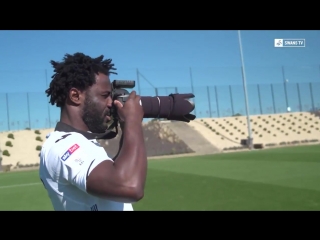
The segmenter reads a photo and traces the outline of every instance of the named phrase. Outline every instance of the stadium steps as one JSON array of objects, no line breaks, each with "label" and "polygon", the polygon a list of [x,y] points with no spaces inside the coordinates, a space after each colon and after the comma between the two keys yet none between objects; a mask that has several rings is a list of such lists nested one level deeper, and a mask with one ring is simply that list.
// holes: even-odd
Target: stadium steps
[{"label": "stadium steps", "polygon": [[[253,140],[254,143],[270,144],[291,143],[294,141],[300,141],[320,139],[319,121],[319,117],[308,112],[298,112],[294,113],[271,114],[257,115],[250,116],[251,127]],[[223,136],[220,141],[225,143],[225,147],[230,147],[230,145],[237,146],[240,141],[247,138],[247,120],[245,116],[238,116],[236,117],[214,118],[208,118],[198,119],[199,123],[206,127],[208,132],[213,132],[217,133],[221,136]]]},{"label": "stadium steps", "polygon": [[200,133],[192,127],[191,128],[190,123],[178,122],[179,121],[175,121],[171,122],[163,122],[162,125],[167,127],[171,129],[175,134],[179,136],[179,138],[183,140],[191,149],[197,153],[202,154],[212,154],[220,152],[220,151],[217,147],[212,144]]},{"label": "stadium steps", "polygon": [[[3,158],[2,165],[12,164],[12,168],[18,165],[22,165],[33,164],[39,163],[39,151],[36,150],[37,145],[41,147],[46,138],[46,134],[53,130],[51,129],[41,129],[39,134],[35,134],[35,130],[25,130],[5,132],[0,133],[0,142],[2,151],[8,150],[11,156],[2,156]],[[5,145],[7,141],[11,141],[13,146],[11,147]],[[14,135],[14,139],[9,138],[7,137],[10,132]],[[41,137],[42,142],[36,140],[36,137]]]},{"label": "stadium steps", "polygon": [[212,119],[214,118],[204,118],[196,120],[198,124],[205,128],[201,130],[200,126],[196,126],[194,127],[204,135],[208,136],[213,144],[214,144],[222,150],[226,148],[235,147],[241,147],[240,143],[242,139],[246,138],[246,128],[243,124],[236,122],[231,123],[224,118]]}]

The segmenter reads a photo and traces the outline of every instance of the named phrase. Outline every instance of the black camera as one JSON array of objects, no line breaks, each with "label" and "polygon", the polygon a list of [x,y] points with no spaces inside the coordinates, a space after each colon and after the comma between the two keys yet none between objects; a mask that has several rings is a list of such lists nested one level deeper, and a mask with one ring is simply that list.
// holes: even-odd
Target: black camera
[{"label": "black camera", "polygon": [[135,87],[135,81],[129,80],[114,80],[112,83],[112,97],[113,101],[116,100],[120,101],[123,104],[123,106],[126,101],[130,93],[125,89],[131,89]]},{"label": "black camera", "polygon": [[[194,94],[190,93],[184,94],[175,93],[167,96],[141,96],[141,104],[143,108],[144,112],[144,118],[164,118],[168,120],[173,120],[178,121],[189,122],[197,117],[190,113],[195,109],[195,104],[188,99],[195,98]],[[135,87],[135,81],[131,80],[114,80],[112,83],[112,93],[111,93],[113,101],[118,100],[124,105],[130,93],[127,89],[131,89]],[[111,116],[112,120],[109,125],[108,129],[114,128],[118,126],[118,121],[117,110],[115,106],[111,110]]]}]

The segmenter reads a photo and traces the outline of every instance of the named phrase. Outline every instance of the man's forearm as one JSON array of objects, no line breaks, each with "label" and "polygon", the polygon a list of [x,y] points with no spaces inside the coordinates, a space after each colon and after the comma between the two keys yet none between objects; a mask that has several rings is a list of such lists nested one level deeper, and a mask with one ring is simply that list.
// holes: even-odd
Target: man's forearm
[{"label": "man's forearm", "polygon": [[122,179],[126,181],[125,185],[133,187],[138,188],[138,192],[143,192],[145,181],[146,180],[147,162],[146,151],[144,141],[142,126],[137,126],[137,123],[127,122],[123,130],[123,144],[117,157],[117,161],[115,161],[114,165]]}]

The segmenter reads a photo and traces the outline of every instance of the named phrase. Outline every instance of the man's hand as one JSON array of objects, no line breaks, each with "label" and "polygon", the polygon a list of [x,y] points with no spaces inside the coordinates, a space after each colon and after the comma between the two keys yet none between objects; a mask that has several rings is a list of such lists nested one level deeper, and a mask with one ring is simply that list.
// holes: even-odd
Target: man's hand
[{"label": "man's hand", "polygon": [[144,112],[142,107],[140,104],[140,100],[141,98],[138,94],[137,96],[135,91],[132,91],[124,105],[122,105],[120,101],[114,100],[114,104],[117,108],[118,118],[119,116],[119,122],[122,123],[130,121],[137,121],[142,122],[144,114]]}]

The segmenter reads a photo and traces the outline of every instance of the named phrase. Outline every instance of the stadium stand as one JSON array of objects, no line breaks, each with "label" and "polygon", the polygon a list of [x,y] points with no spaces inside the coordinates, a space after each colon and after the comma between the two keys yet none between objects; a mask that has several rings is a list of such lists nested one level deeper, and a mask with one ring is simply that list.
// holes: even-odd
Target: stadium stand
[{"label": "stadium stand", "polygon": [[[39,153],[43,142],[46,138],[46,135],[54,129],[43,129],[39,130],[26,130],[6,132],[0,133],[0,146],[3,151],[3,155],[2,166],[10,166],[14,169],[28,167],[37,167],[39,160]],[[158,121],[151,121],[144,124],[143,128],[147,149],[147,153],[148,157],[155,156],[179,154],[194,153],[194,151],[180,138],[168,127],[164,126]],[[109,155],[111,157],[115,156],[118,150],[120,137],[118,136],[111,140],[99,140],[99,143],[105,148]],[[6,151],[11,155],[6,156]],[[119,130],[121,132],[120,127]]]},{"label": "stadium stand", "polygon": [[[320,140],[319,122],[320,118],[314,114],[307,112],[298,112],[294,113],[275,114],[265,115],[260,115],[250,116],[250,125],[254,144],[261,144],[265,147],[281,146],[291,144],[315,142]],[[241,141],[247,139],[248,135],[248,126],[246,116],[233,116],[235,117],[215,118],[206,118],[198,119],[190,124],[198,131],[201,132],[205,138],[220,149],[224,150],[242,148]]]},{"label": "stadium stand", "polygon": [[[146,144],[147,154],[149,157],[153,156],[170,155],[177,154],[194,153],[194,151],[182,140],[182,138],[177,135],[168,127],[162,125],[160,121],[151,121],[143,124],[144,135]],[[119,147],[120,134],[117,137],[111,140],[99,140],[99,142],[106,150],[111,157],[115,156]],[[119,131],[121,133],[120,128]]]},{"label": "stadium stand", "polygon": [[[247,120],[245,116],[232,116],[234,117],[212,118],[200,118],[188,123],[165,121],[150,121],[144,124],[144,132],[148,157],[170,155],[195,153],[196,154],[209,154],[234,150],[246,149],[242,142],[248,138],[248,131]],[[253,140],[254,144],[260,145],[264,148],[300,144],[310,144],[319,143],[320,139],[320,112],[296,112],[294,113],[256,115],[250,116],[250,120]],[[39,160],[39,152],[47,134],[54,129],[41,129],[39,130],[26,130],[6,132],[0,133],[0,146],[2,150],[3,158],[2,163],[4,172],[7,168],[15,169],[26,167],[38,166]],[[115,156],[119,143],[119,137],[114,139],[105,141],[99,140],[100,144],[105,148],[111,157]]]}]

